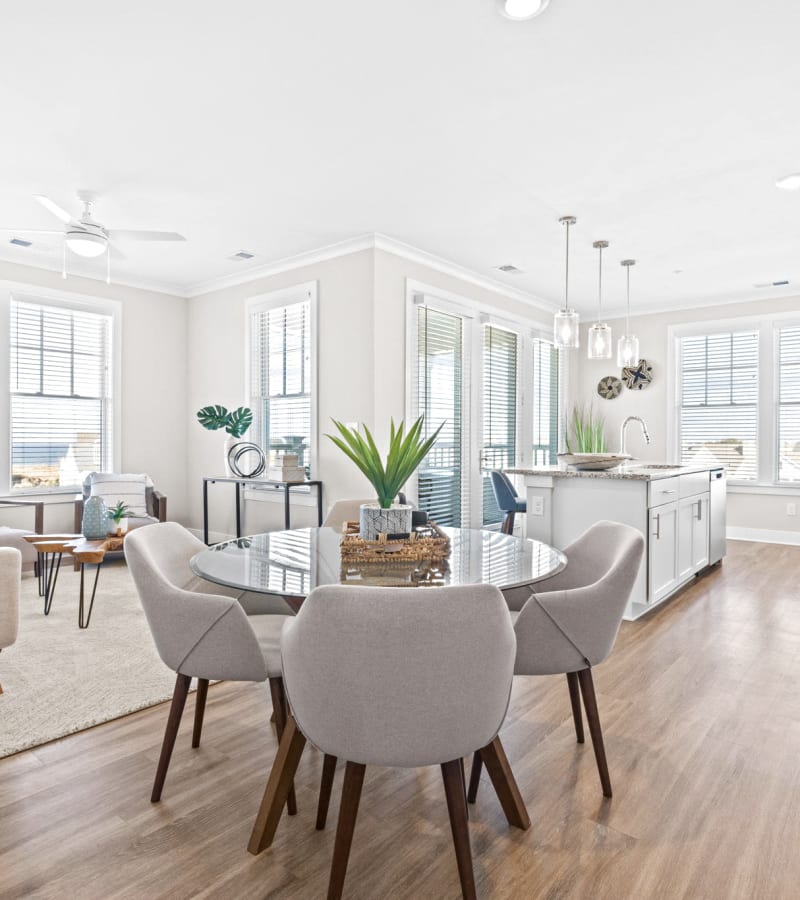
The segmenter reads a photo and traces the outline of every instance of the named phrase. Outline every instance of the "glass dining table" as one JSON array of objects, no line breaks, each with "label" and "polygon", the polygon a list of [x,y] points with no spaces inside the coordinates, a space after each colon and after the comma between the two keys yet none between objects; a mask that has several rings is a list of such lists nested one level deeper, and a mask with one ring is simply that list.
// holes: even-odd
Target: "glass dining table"
[{"label": "glass dining table", "polygon": [[556,574],[566,566],[567,560],[562,552],[544,543],[482,529],[442,528],[450,540],[450,553],[447,562],[435,564],[424,561],[397,561],[390,558],[380,563],[343,561],[340,553],[341,533],[331,528],[319,527],[258,534],[217,544],[201,551],[192,558],[191,567],[194,573],[212,582],[246,591],[282,596],[296,611],[310,591],[321,585],[339,584],[379,587],[426,587],[492,584],[503,590],[530,585]]}]

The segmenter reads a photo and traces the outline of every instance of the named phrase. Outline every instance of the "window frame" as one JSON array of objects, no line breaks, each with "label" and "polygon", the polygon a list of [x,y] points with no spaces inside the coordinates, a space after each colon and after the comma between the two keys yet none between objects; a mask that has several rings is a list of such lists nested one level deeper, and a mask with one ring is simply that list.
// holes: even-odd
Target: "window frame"
[{"label": "window frame", "polygon": [[[254,314],[306,302],[310,302],[309,329],[310,345],[309,349],[310,361],[310,412],[309,467],[312,481],[316,476],[319,461],[318,448],[319,431],[318,422],[318,363],[319,359],[318,324],[318,281],[309,281],[248,298],[245,303],[245,352],[244,356],[245,374],[245,398],[242,405],[249,406],[252,395],[252,381],[253,343],[252,318]],[[269,447],[263,447],[265,454],[269,455]]]},{"label": "window frame", "polygon": [[716,320],[705,320],[668,327],[668,379],[667,394],[669,405],[667,416],[667,444],[668,460],[678,461],[680,457],[680,340],[685,337],[698,337],[740,331],[755,331],[758,335],[757,453],[758,460],[755,480],[727,480],[733,492],[748,493],[783,494],[800,492],[800,483],[780,481],[778,464],[779,328],[791,326],[800,327],[800,315],[796,312],[769,314],[762,316],[746,316]]},{"label": "window frame", "polygon": [[[469,527],[475,522],[483,487],[479,464],[483,429],[481,397],[483,388],[483,342],[485,326],[490,325],[517,333],[517,422],[515,467],[526,468],[533,466],[533,419],[531,401],[533,370],[533,340],[542,340],[552,343],[552,331],[548,325],[535,319],[514,315],[484,302],[474,300],[411,278],[406,278],[406,313],[405,404],[406,418],[411,421],[418,416],[416,391],[417,371],[416,309],[421,303],[446,314],[461,316],[465,321],[464,341],[465,355],[462,388],[468,437],[464,442],[462,484],[468,500]],[[558,364],[558,450],[563,448],[564,414],[569,387],[569,355],[561,352]],[[408,482],[408,495],[417,498],[416,476]]]},{"label": "window frame", "polygon": [[35,496],[50,497],[76,494],[76,486],[60,486],[48,488],[13,488],[11,473],[11,448],[12,436],[10,371],[9,367],[11,340],[11,299],[25,303],[105,315],[111,317],[110,342],[110,355],[109,402],[111,413],[111,428],[108,438],[111,448],[110,458],[112,471],[119,472],[121,461],[121,430],[122,408],[121,400],[123,347],[122,342],[123,305],[121,301],[41,287],[7,280],[0,280],[0,344],[6,348],[7,356],[4,364],[0,365],[0,421],[6,421],[6,439],[0,442],[0,498],[15,498]]}]

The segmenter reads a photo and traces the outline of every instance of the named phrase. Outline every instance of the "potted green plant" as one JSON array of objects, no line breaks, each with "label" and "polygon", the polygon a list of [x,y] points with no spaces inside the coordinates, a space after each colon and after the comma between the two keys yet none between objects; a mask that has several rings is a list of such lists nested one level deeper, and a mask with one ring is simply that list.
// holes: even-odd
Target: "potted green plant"
[{"label": "potted green plant", "polygon": [[118,501],[115,506],[111,507],[107,510],[108,517],[114,521],[115,525],[116,535],[119,537],[126,533],[128,526],[128,518],[131,514],[131,510],[129,506],[122,501]]},{"label": "potted green plant", "polygon": [[225,472],[229,475],[233,474],[229,461],[229,455],[238,440],[242,438],[252,423],[253,414],[250,408],[240,407],[229,411],[226,407],[219,405],[211,405],[201,408],[197,413],[197,418],[200,424],[208,430],[218,430],[224,428],[229,436],[226,440],[224,446],[224,458]]},{"label": "potted green plant", "polygon": [[424,417],[420,416],[406,432],[403,420],[396,426],[393,419],[390,420],[389,448],[384,462],[369,428],[362,423],[363,437],[358,428],[352,429],[338,421],[332,420],[340,435],[327,435],[357,466],[371,483],[377,493],[377,502],[362,505],[360,509],[360,533],[366,540],[375,540],[380,533],[408,533],[411,529],[412,506],[405,504],[395,504],[395,498],[433,446],[443,426],[439,426],[431,437],[425,438],[422,432]]}]

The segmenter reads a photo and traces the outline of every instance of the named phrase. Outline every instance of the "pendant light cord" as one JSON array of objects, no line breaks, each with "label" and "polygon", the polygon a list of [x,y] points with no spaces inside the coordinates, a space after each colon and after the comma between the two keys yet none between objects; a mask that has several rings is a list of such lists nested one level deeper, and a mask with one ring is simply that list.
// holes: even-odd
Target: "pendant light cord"
[{"label": "pendant light cord", "polygon": [[598,306],[597,323],[600,324],[602,316],[601,314],[602,300],[602,259],[603,247],[599,246],[599,265],[598,288]]},{"label": "pendant light cord", "polygon": [[627,300],[626,323],[626,334],[630,336],[630,327],[629,323],[630,313],[630,265],[626,266],[627,286]]},{"label": "pendant light cord", "polygon": [[565,309],[569,309],[569,302],[568,298],[569,294],[569,246],[570,224],[568,220],[565,224],[566,230],[566,257],[565,280]]}]

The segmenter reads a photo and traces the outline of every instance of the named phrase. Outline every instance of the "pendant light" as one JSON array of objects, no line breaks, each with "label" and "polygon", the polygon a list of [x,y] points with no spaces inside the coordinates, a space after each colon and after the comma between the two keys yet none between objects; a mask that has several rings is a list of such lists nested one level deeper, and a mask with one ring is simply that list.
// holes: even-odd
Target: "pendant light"
[{"label": "pendant light", "polygon": [[601,320],[602,292],[602,258],[603,250],[609,246],[608,241],[600,240],[594,242],[592,246],[599,251],[598,296],[598,308],[597,321],[589,328],[588,337],[588,359],[610,359],[612,355],[612,332],[610,326]]},{"label": "pendant light", "polygon": [[621,367],[635,367],[639,361],[639,345],[638,338],[630,332],[630,269],[635,264],[635,260],[627,259],[621,261],[621,265],[626,268],[627,288],[627,305],[625,334],[619,338],[617,346],[617,365]]},{"label": "pendant light", "polygon": [[574,216],[564,216],[558,220],[566,229],[566,263],[565,286],[565,299],[564,308],[555,313],[554,320],[554,344],[560,348],[579,348],[579,315],[577,311],[569,308],[569,235],[570,227],[575,224],[577,220]]}]

